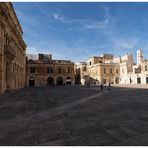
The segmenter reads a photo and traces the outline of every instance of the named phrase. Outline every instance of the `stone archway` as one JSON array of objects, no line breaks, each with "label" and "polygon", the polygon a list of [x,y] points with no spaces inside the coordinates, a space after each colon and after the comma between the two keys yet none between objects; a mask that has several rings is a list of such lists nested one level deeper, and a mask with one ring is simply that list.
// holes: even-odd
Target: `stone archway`
[{"label": "stone archway", "polygon": [[56,80],[56,84],[59,85],[63,85],[63,78],[62,77],[58,77]]},{"label": "stone archway", "polygon": [[54,83],[54,79],[52,77],[48,77],[47,82],[48,87],[49,85],[53,85]]},{"label": "stone archway", "polygon": [[71,85],[71,77],[67,77],[66,80],[66,85]]},{"label": "stone archway", "polygon": [[30,77],[29,80],[29,85],[30,87],[34,87],[35,85],[35,81],[34,77]]}]

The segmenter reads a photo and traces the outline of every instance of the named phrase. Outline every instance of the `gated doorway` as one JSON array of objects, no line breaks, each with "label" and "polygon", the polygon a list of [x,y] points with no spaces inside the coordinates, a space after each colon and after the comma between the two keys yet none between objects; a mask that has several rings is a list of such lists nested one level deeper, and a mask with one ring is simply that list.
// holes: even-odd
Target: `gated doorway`
[{"label": "gated doorway", "polygon": [[54,83],[54,79],[52,77],[48,77],[47,81],[47,85],[53,85]]},{"label": "gated doorway", "polygon": [[59,85],[63,85],[63,78],[62,77],[58,77],[56,81],[57,83],[55,84]]},{"label": "gated doorway", "polygon": [[106,79],[103,79],[103,84],[106,84]]},{"label": "gated doorway", "polygon": [[146,77],[146,84],[148,84],[148,77]]},{"label": "gated doorway", "polygon": [[139,76],[137,79],[137,84],[141,84],[141,78]]},{"label": "gated doorway", "polygon": [[66,80],[66,85],[71,85],[71,77],[67,77]]},{"label": "gated doorway", "polygon": [[35,85],[35,81],[34,77],[30,77],[29,80],[29,85],[30,87],[34,87]]}]

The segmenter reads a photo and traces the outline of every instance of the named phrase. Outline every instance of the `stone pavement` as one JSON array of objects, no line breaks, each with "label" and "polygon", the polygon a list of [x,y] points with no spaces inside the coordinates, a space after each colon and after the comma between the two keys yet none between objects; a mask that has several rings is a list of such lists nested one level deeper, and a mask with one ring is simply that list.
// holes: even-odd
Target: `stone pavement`
[{"label": "stone pavement", "polygon": [[148,145],[148,93],[148,89],[112,88],[110,93],[106,90],[100,91],[98,87],[81,87],[77,86],[71,87],[67,87],[45,88],[28,88],[17,91],[10,94],[6,94],[0,97],[0,145],[71,145],[107,145]]}]

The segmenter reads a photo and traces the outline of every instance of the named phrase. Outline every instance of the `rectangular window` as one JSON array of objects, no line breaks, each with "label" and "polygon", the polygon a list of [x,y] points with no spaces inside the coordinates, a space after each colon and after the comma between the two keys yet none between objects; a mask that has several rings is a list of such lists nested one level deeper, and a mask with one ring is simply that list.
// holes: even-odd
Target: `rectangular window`
[{"label": "rectangular window", "polygon": [[122,74],[124,74],[124,69],[122,69]]},{"label": "rectangular window", "polygon": [[104,67],[104,75],[106,73],[106,69]]},{"label": "rectangular window", "polygon": [[141,78],[139,76],[137,79],[137,84],[141,84]]},{"label": "rectangular window", "polygon": [[112,74],[112,69],[110,69],[110,73]]},{"label": "rectangular window", "polygon": [[70,74],[71,72],[71,68],[69,66],[67,73]]},{"label": "rectangular window", "polygon": [[58,71],[59,75],[61,72],[61,68],[59,68]]},{"label": "rectangular window", "polygon": [[86,67],[83,67],[83,71],[86,71]]},{"label": "rectangular window", "polygon": [[52,74],[53,73],[53,69],[51,68],[47,68],[47,72],[48,74]]},{"label": "rectangular window", "polygon": [[35,73],[35,68],[33,67],[30,68],[30,73]]},{"label": "rectangular window", "polygon": [[117,75],[119,71],[118,70],[117,68],[116,71]]},{"label": "rectangular window", "polygon": [[146,64],[145,69],[146,72],[148,69]]}]

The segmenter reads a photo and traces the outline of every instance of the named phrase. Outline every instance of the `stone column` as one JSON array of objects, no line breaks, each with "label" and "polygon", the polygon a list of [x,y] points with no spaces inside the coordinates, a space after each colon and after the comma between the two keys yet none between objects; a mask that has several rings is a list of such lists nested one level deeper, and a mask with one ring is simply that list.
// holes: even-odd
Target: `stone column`
[{"label": "stone column", "polygon": [[12,88],[12,62],[9,61],[8,63],[7,61],[6,68],[7,82],[7,88],[10,89]]},{"label": "stone column", "polygon": [[5,87],[4,83],[5,85],[4,74],[4,30],[2,26],[2,24],[0,24],[0,93],[4,92]]},{"label": "stone column", "polygon": [[54,81],[54,85],[56,85],[56,76],[53,77]]}]

